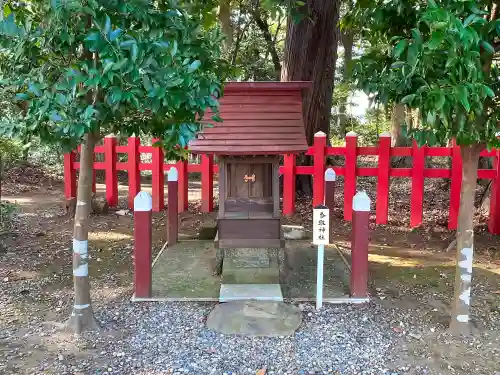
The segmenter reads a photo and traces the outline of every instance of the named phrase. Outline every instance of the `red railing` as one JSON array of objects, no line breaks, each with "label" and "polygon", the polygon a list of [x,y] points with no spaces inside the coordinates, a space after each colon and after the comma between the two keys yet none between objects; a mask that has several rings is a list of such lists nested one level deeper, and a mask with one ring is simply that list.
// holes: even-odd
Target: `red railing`
[{"label": "red railing", "polygon": [[[459,147],[419,147],[415,144],[411,147],[391,147],[391,140],[389,134],[381,134],[378,146],[358,147],[356,133],[347,133],[345,147],[327,147],[325,135],[321,132],[315,135],[313,146],[309,147],[307,154],[313,157],[313,166],[296,166],[296,155],[284,155],[284,165],[279,169],[283,177],[283,215],[292,215],[295,210],[295,175],[313,175],[313,205],[321,204],[324,199],[324,173],[327,166],[326,157],[330,155],[342,155],[345,159],[344,166],[333,166],[337,176],[344,176],[344,218],[350,221],[352,217],[352,200],[356,192],[356,178],[362,176],[377,177],[376,208],[376,223],[385,225],[388,220],[389,194],[389,178],[394,177],[404,177],[411,178],[410,209],[410,225],[415,228],[423,223],[424,179],[429,178],[440,178],[451,179],[448,229],[456,229],[460,202],[460,194],[462,179],[462,162]],[[105,170],[106,199],[112,207],[118,203],[118,188],[117,171],[128,171],[129,191],[128,199],[129,207],[133,208],[133,200],[141,188],[140,171],[152,171],[153,212],[164,209],[164,174],[173,166],[177,167],[179,174],[179,211],[186,211],[188,203],[188,173],[201,172],[202,210],[207,213],[213,211],[213,175],[219,171],[212,155],[201,155],[201,164],[189,164],[185,161],[180,161],[174,164],[165,164],[162,150],[156,147],[140,145],[140,138],[130,137],[126,146],[117,145],[115,137],[105,137],[103,145],[95,147],[95,153],[103,153],[105,162],[94,162],[94,170]],[[480,155],[494,158],[494,169],[479,169],[477,178],[493,180],[489,226],[490,233],[500,234],[500,193],[499,150],[484,151]],[[65,194],[67,198],[76,196],[76,173],[80,164],[76,160],[76,151],[65,155]],[[451,157],[451,168],[425,168],[425,157]],[[405,157],[413,158],[412,168],[391,168],[391,157]],[[370,155],[378,156],[377,167],[358,167],[357,157]],[[141,163],[140,154],[151,153],[151,163]],[[123,163],[117,162],[117,156],[120,152],[128,155],[127,162]]]}]

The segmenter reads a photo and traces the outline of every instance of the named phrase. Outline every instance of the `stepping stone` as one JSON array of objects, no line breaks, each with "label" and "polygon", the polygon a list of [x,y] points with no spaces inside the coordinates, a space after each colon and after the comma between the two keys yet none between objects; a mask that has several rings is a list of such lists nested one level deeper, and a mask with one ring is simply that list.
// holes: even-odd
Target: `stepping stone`
[{"label": "stepping stone", "polygon": [[291,336],[298,329],[302,321],[302,314],[299,308],[292,305],[281,302],[259,301],[236,301],[217,305],[208,316],[207,323],[208,328],[217,332],[229,335],[256,336],[265,336],[269,337],[282,336]]},{"label": "stepping stone", "polygon": [[283,301],[283,297],[280,284],[221,284],[219,299],[220,302],[253,300],[266,301]]}]

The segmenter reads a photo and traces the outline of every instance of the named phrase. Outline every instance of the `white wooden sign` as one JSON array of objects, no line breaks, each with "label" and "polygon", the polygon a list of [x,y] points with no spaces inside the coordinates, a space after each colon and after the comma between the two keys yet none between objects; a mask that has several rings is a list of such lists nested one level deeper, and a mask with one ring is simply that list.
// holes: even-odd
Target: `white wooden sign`
[{"label": "white wooden sign", "polygon": [[313,245],[328,245],[329,243],[329,209],[325,208],[315,208],[313,211]]}]

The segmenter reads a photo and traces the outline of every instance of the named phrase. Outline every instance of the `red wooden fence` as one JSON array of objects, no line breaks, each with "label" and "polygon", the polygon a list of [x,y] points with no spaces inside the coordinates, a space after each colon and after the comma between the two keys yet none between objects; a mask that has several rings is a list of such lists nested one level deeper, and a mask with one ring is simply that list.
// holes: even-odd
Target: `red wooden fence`
[{"label": "red wooden fence", "polygon": [[[377,177],[376,206],[376,223],[385,225],[388,220],[389,194],[389,177],[402,177],[411,178],[410,227],[416,227],[422,224],[424,187],[424,178],[444,178],[451,179],[448,229],[456,229],[460,200],[460,192],[462,180],[462,162],[459,147],[419,147],[415,144],[411,147],[391,147],[390,134],[380,135],[378,146],[358,147],[356,133],[347,133],[345,147],[327,147],[326,137],[324,133],[318,132],[315,137],[313,145],[306,154],[313,157],[313,166],[296,166],[296,155],[284,155],[284,163],[280,170],[284,180],[283,199],[283,215],[292,215],[295,210],[295,175],[313,175],[313,206],[323,203],[325,191],[324,173],[327,167],[326,157],[332,155],[340,155],[345,157],[344,166],[332,166],[338,176],[344,176],[344,219],[352,220],[352,200],[356,192],[356,180],[358,176],[366,176]],[[175,165],[179,172],[178,193],[179,212],[186,210],[188,202],[188,173],[201,172],[202,210],[207,213],[213,210],[213,175],[219,171],[212,155],[202,155],[200,164],[189,164],[185,161],[169,164],[165,163],[162,150],[156,147],[140,145],[140,138],[130,137],[127,145],[117,145],[115,137],[106,137],[103,145],[95,147],[95,153],[103,153],[105,162],[94,162],[94,170],[105,170],[106,197],[111,207],[117,205],[118,191],[117,171],[127,171],[129,178],[129,207],[133,209],[133,201],[140,189],[140,171],[152,171],[153,212],[164,209],[164,187],[165,173]],[[480,155],[494,158],[494,169],[479,169],[477,178],[494,180],[493,184],[490,210],[489,229],[491,233],[500,234],[500,150],[484,151]],[[80,166],[76,159],[76,151],[65,155],[64,163],[65,179],[65,194],[67,198],[76,196],[76,172]],[[451,168],[425,168],[425,157],[451,157]],[[404,157],[413,157],[413,168],[391,168],[391,157]],[[357,162],[358,156],[378,156],[378,167],[359,167]],[[141,162],[140,154],[151,154],[151,163]],[[117,154],[128,154],[127,162],[117,162]]]}]

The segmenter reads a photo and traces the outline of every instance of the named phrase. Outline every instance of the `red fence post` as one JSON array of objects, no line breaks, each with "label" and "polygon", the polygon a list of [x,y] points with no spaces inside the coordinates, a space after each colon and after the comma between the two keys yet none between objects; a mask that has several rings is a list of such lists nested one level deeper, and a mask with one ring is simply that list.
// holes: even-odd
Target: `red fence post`
[{"label": "red fence post", "polygon": [[179,177],[177,169],[175,167],[171,167],[167,174],[168,184],[168,231],[167,235],[168,245],[170,246],[178,242],[178,201],[179,203],[178,194],[178,177]]},{"label": "red fence post", "polygon": [[94,163],[92,167],[92,192],[95,193],[96,193],[96,171],[95,167],[96,155],[95,150],[93,154],[93,159]]},{"label": "red fence post", "polygon": [[426,146],[419,147],[415,141],[413,141],[412,155],[413,157],[412,182],[411,202],[410,223],[411,228],[421,226],[423,219],[423,208],[424,186],[424,174],[425,164]]},{"label": "red fence post", "polygon": [[368,255],[369,235],[370,199],[365,192],[358,192],[353,199],[353,212],[351,254],[352,258],[351,265],[351,287],[350,285],[351,296],[357,298],[364,298],[368,297]]},{"label": "red fence post", "polygon": [[333,221],[335,202],[335,192],[336,174],[333,168],[328,168],[325,172],[325,206],[328,207],[330,215],[329,225],[330,241],[331,243],[333,225]]},{"label": "red fence post", "polygon": [[140,171],[139,167],[141,159],[139,150],[140,142],[140,138],[133,136],[128,139],[128,157],[127,161],[128,175],[128,186],[129,184],[128,202],[129,208],[133,208],[135,196],[139,193],[141,188],[140,177]]},{"label": "red fence post", "polygon": [[110,207],[115,207],[118,203],[118,196],[117,161],[117,155],[116,150],[117,140],[114,135],[109,135],[104,138],[105,175],[106,197],[107,202]]},{"label": "red fence post", "polygon": [[295,211],[296,195],[295,191],[296,185],[295,167],[296,167],[296,154],[285,154],[284,157],[283,180],[283,215],[289,216],[293,215]]},{"label": "red fence post", "polygon": [[178,171],[178,204],[179,212],[183,212],[188,209],[188,164],[187,160],[181,160],[176,163],[176,167]]},{"label": "red fence post", "polygon": [[390,183],[389,176],[391,161],[390,155],[391,147],[391,135],[388,131],[379,135],[378,156],[378,176],[377,187],[376,210],[376,224],[387,224],[388,220],[389,192]]},{"label": "red fence post", "polygon": [[[164,209],[164,170],[163,172],[164,156],[163,149],[160,147],[153,147],[152,156],[152,176],[153,208],[153,212],[158,212]],[[158,141],[157,139],[153,139],[152,144]]]},{"label": "red fence post", "polygon": [[201,164],[202,174],[201,179],[202,201],[202,212],[213,212],[213,155],[209,155],[203,154],[201,157]]},{"label": "red fence post", "polygon": [[344,219],[350,221],[352,218],[352,207],[353,199],[356,193],[356,180],[357,158],[357,134],[352,131],[346,134],[346,144],[345,165],[344,188]]},{"label": "red fence post", "polygon": [[452,146],[452,157],[450,193],[450,201],[449,212],[448,229],[453,230],[457,229],[461,194],[462,176],[462,160],[460,148],[453,139]]},{"label": "red fence post", "polygon": [[496,150],[497,155],[494,159],[494,167],[496,171],[496,177],[492,185],[490,205],[489,230],[492,234],[500,235],[500,150]]},{"label": "red fence post", "polygon": [[135,272],[134,276],[135,298],[150,298],[152,291],[152,202],[152,197],[146,192],[139,192],[134,201],[134,260]]},{"label": "red fence post", "polygon": [[76,197],[77,192],[76,191],[76,170],[74,167],[75,158],[75,154],[72,150],[72,152],[64,154],[64,187],[65,195],[66,199],[70,199]]},{"label": "red fence post", "polygon": [[314,136],[314,142],[313,146],[314,150],[314,164],[313,187],[313,207],[324,204],[324,188],[325,180],[324,182],[325,165],[326,143],[326,133],[319,131]]},{"label": "red fence post", "polygon": [[328,168],[325,172],[325,195],[324,204],[328,207],[330,211],[333,211],[335,204],[335,190],[336,174],[333,168]]}]

